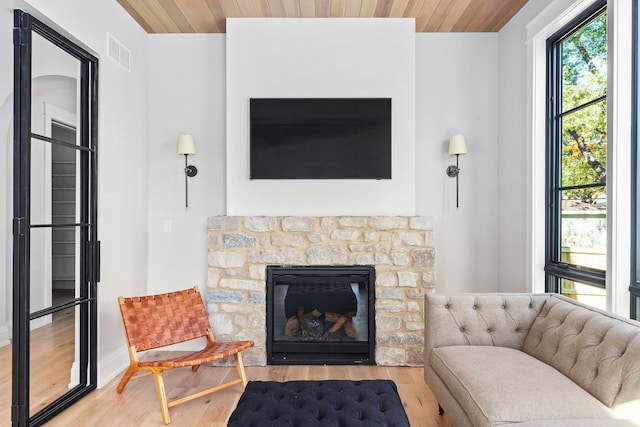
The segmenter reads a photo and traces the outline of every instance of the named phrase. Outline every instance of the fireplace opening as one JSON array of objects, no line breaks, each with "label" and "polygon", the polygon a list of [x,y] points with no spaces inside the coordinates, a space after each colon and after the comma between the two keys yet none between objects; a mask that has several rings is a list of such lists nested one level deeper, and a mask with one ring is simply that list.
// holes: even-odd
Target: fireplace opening
[{"label": "fireplace opening", "polygon": [[293,364],[361,364],[374,365],[375,325],[375,270],[373,266],[267,266],[266,274],[267,298],[267,364],[276,365]]}]

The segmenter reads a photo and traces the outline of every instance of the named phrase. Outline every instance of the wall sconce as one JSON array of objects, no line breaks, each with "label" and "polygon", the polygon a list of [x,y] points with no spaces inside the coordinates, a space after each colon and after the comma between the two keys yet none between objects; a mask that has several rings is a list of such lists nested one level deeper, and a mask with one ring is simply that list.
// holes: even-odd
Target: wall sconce
[{"label": "wall sconce", "polygon": [[450,137],[448,155],[456,155],[456,165],[451,165],[447,168],[446,172],[449,177],[455,177],[456,181],[456,208],[459,208],[459,202],[458,195],[459,191],[458,184],[458,176],[460,171],[459,164],[459,154],[467,154],[467,147],[464,135],[456,134]]},{"label": "wall sconce", "polygon": [[177,155],[184,155],[185,159],[185,166],[184,170],[185,174],[185,207],[188,208],[188,178],[193,177],[197,175],[197,168],[192,165],[188,165],[188,161],[187,159],[188,155],[196,155],[195,147],[195,143],[192,135],[179,135]]}]

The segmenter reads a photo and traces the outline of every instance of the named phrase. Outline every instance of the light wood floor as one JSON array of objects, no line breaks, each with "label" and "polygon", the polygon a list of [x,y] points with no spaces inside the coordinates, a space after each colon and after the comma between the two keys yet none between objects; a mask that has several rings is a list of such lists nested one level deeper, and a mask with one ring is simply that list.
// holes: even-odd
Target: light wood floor
[{"label": "light wood floor", "polygon": [[[422,368],[345,366],[270,366],[266,367],[246,367],[249,380],[267,380],[284,381],[288,380],[359,379],[391,379],[395,381],[412,427],[452,426],[446,418],[438,415],[436,401],[422,378]],[[162,421],[152,377],[148,377],[130,382],[122,394],[118,395],[115,390],[118,379],[101,389],[93,392],[81,401],[58,416],[46,425],[64,427],[72,425],[93,426],[162,426]],[[240,386],[234,386],[205,397],[171,408],[171,426],[197,426],[224,427],[240,396]],[[189,369],[172,370],[164,375],[169,399],[202,388],[207,384],[214,383],[235,375],[235,368],[217,367],[202,367],[196,374]]]},{"label": "light wood floor", "polygon": [[[269,380],[273,381],[341,379],[357,380],[362,379],[391,379],[397,384],[399,393],[412,427],[452,426],[445,416],[438,416],[437,404],[431,392],[424,382],[422,368],[363,366],[269,366],[265,367],[246,367],[248,380]],[[122,394],[117,394],[115,388],[120,378],[118,377],[101,389],[96,390],[49,422],[47,426],[65,427],[74,425],[91,426],[163,426],[152,376],[130,381]],[[240,386],[234,386],[205,397],[171,408],[171,426],[195,426],[224,427],[240,396]],[[164,374],[168,398],[172,399],[209,386],[236,375],[234,367],[213,367],[203,366],[196,374],[189,369],[175,369]],[[11,346],[0,347],[0,426],[10,425],[11,387]],[[38,367],[44,365],[48,369],[35,371],[42,372],[43,378],[32,378],[32,387],[36,384],[51,387],[52,382],[68,382],[69,361],[59,357],[52,357],[56,352],[52,350],[53,354],[41,355],[43,360],[31,362]],[[52,375],[57,372],[64,378],[52,380]],[[41,340],[46,340],[47,334],[40,330]],[[73,334],[73,328],[59,328]],[[74,322],[72,317],[61,322]],[[57,336],[57,343],[59,347],[61,338]],[[48,400],[43,398],[39,404]]]}]

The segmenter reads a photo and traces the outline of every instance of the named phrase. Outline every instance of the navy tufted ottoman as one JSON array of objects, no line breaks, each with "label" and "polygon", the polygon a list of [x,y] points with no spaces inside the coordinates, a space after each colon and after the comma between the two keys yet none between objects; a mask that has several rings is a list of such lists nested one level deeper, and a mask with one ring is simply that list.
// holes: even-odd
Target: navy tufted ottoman
[{"label": "navy tufted ottoman", "polygon": [[229,420],[228,427],[305,427],[310,426],[333,427],[410,427],[409,422],[399,397],[395,383],[390,380],[364,380],[360,381],[328,380],[326,381],[303,381],[273,382],[253,381],[249,382]]}]

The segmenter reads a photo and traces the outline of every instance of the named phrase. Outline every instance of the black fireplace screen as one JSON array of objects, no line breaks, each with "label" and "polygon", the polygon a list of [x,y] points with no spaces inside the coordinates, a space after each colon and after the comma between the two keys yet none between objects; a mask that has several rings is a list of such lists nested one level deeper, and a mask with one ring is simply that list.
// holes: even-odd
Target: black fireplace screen
[{"label": "black fireplace screen", "polygon": [[267,266],[267,364],[374,364],[374,337],[375,271],[373,266]]}]

